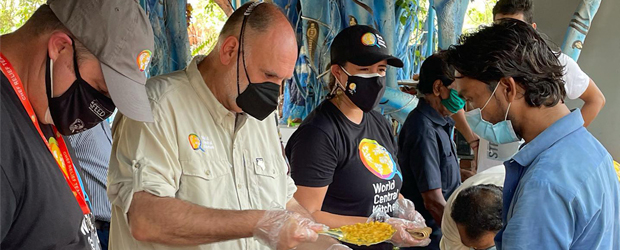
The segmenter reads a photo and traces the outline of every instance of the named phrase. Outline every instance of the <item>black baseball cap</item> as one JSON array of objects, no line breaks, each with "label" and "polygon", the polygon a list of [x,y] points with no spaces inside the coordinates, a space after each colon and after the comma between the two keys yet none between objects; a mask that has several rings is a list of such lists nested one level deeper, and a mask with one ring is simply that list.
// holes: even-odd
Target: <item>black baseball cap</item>
[{"label": "black baseball cap", "polygon": [[346,61],[361,66],[369,66],[383,60],[387,60],[388,65],[401,68],[403,67],[403,63],[399,58],[395,57],[390,54],[383,36],[376,30],[370,26],[362,25],[356,25],[343,29],[334,39],[330,48],[331,64],[338,64],[343,65]]}]

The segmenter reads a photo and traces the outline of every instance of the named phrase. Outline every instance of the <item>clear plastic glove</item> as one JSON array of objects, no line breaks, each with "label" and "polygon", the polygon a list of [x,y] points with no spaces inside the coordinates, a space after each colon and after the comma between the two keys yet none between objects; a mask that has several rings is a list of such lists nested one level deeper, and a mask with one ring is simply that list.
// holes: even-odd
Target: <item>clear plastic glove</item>
[{"label": "clear plastic glove", "polygon": [[345,245],[341,244],[335,244],[326,249],[327,250],[351,250],[353,249]]},{"label": "clear plastic glove", "polygon": [[426,227],[425,223],[422,220],[422,226],[418,223],[405,219],[391,217],[385,213],[381,211],[376,211],[368,218],[367,222],[378,221],[387,223],[391,225],[396,231],[395,233],[389,241],[391,243],[395,246],[400,247],[421,247],[426,246],[431,243],[429,238],[422,240],[416,240],[406,229],[413,229]]},{"label": "clear plastic glove", "polygon": [[398,199],[394,205],[393,216],[397,218],[408,220],[416,224],[416,228],[422,228],[427,227],[424,217],[415,209],[415,205],[411,200],[403,198],[404,199]]},{"label": "clear plastic glove", "polygon": [[317,232],[323,231],[327,228],[325,225],[316,223],[307,218],[303,217],[297,213],[292,212],[285,210],[267,210],[256,226],[253,233],[254,238],[263,244],[268,246],[272,249],[281,250],[286,250],[291,249],[303,242],[313,242],[317,240],[318,236]]}]

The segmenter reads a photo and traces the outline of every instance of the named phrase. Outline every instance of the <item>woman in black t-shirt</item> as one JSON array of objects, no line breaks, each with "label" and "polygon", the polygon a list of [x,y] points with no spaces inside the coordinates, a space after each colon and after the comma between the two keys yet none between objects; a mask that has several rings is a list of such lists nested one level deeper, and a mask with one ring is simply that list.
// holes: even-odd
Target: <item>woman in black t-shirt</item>
[{"label": "woman in black t-shirt", "polygon": [[[400,203],[399,216],[410,220],[393,218],[388,220],[398,231],[390,242],[398,246],[412,246],[427,245],[429,241],[416,241],[404,229],[425,227],[422,217],[413,208],[412,203],[401,196],[402,175],[396,159],[396,146],[389,122],[378,112],[373,110],[379,102],[385,90],[385,77],[387,66],[403,67],[402,61],[390,55],[383,37],[374,29],[368,26],[356,25],[345,29],[336,36],[331,47],[331,72],[333,79],[330,85],[331,95],[313,111],[303,122],[287,143],[286,153],[291,165],[291,174],[298,188],[295,199],[310,212],[317,221],[333,228],[358,223],[363,223],[376,211],[381,211],[393,217],[396,205]],[[350,246],[356,249],[392,249],[392,244],[384,243],[369,247],[360,247]]]}]

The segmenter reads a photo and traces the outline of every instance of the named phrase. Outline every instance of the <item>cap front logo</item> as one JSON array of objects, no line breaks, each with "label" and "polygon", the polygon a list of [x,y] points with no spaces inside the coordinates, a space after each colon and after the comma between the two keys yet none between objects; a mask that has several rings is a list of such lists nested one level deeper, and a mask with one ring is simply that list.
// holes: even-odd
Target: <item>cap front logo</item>
[{"label": "cap front logo", "polygon": [[377,40],[375,34],[368,32],[363,35],[361,39],[362,44],[366,45],[367,46],[375,46],[377,42]]},{"label": "cap front logo", "polygon": [[142,50],[138,55],[137,60],[137,64],[141,72],[145,71],[149,64],[151,59],[152,52],[149,50]]}]

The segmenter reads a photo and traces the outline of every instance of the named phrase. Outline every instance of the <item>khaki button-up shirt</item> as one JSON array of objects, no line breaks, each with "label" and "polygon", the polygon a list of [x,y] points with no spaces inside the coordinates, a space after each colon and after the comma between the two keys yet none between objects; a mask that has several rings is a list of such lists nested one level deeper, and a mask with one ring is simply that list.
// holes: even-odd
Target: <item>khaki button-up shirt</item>
[{"label": "khaki button-up shirt", "polygon": [[138,241],[132,237],[126,216],[134,193],[142,191],[161,197],[172,197],[210,208],[237,210],[284,208],[297,189],[288,174],[288,168],[283,156],[274,113],[262,122],[244,114],[232,113],[219,103],[205,83],[196,65],[203,57],[196,57],[185,70],[150,79],[146,85],[155,121],[151,123],[137,122],[119,114],[113,128],[113,145],[108,178],[108,195],[113,206],[111,223],[110,242],[111,249],[201,249],[268,249],[255,240],[250,238],[192,247],[174,247]]}]

